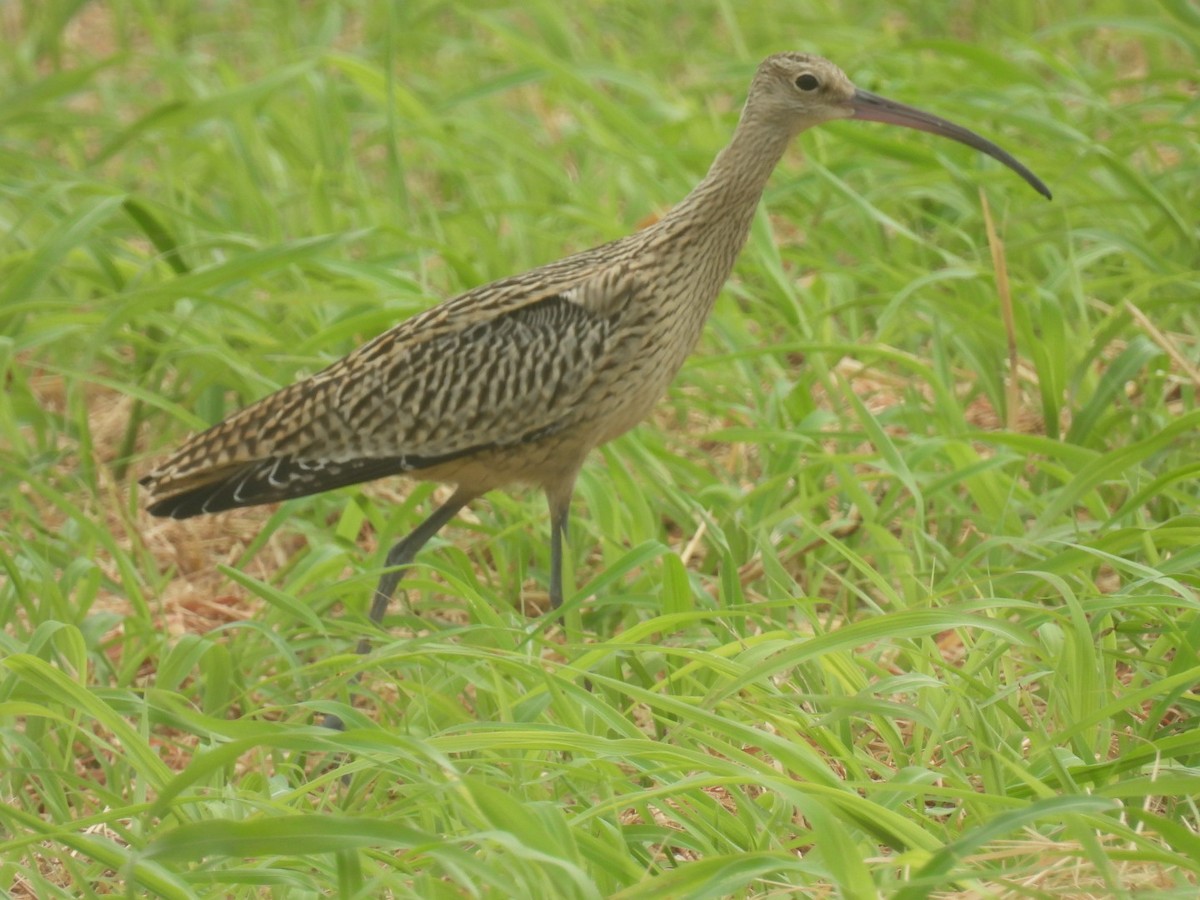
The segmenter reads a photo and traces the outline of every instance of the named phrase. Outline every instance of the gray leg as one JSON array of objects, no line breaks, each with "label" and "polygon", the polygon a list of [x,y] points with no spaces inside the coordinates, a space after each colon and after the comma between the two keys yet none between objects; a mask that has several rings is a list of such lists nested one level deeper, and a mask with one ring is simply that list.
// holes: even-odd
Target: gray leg
[{"label": "gray leg", "polygon": [[558,609],[563,603],[563,575],[562,571],[563,543],[567,535],[570,504],[570,492],[563,496],[549,496],[551,520],[551,563],[549,593],[552,609]]},{"label": "gray leg", "polygon": [[[381,578],[374,592],[369,618],[373,624],[380,625],[398,585],[406,571],[405,567],[411,564],[422,547],[474,497],[469,494],[457,490],[451,497],[408,535],[392,547],[386,558],[385,564],[389,569]],[[345,726],[339,717],[328,713],[321,722],[326,727],[342,730]],[[359,642],[356,649],[358,654],[366,654],[370,648],[370,640],[364,637]]]},{"label": "gray leg", "polygon": [[[456,492],[408,535],[393,546],[386,557],[385,564],[389,569],[381,578],[376,588],[369,615],[370,621],[377,626],[381,623],[396,589],[406,570],[402,567],[409,565],[423,546],[471,500],[470,496]],[[360,642],[360,653],[366,652]]]}]

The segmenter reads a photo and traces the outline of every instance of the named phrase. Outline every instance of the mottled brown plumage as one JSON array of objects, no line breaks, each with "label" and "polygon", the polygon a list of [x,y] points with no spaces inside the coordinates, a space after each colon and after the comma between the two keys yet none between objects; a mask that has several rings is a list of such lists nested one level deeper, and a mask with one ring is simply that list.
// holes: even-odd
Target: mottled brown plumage
[{"label": "mottled brown plumage", "polygon": [[[630,429],[648,414],[693,347],[745,241],[764,186],[793,136],[811,126],[834,119],[857,118],[898,124],[950,137],[998,158],[1048,198],[1047,188],[1015,159],[982,138],[936,117],[856,89],[836,66],[818,57],[790,53],[772,56],[759,65],[736,133],[698,186],[659,222],[633,235],[470,291],[402,322],[323,371],[261,400],[193,438],[143,480],[154,496],[150,512],[176,518],[296,497],[397,473],[457,485],[453,497],[388,554],[389,567],[408,564],[422,544],[472,498],[510,483],[528,483],[546,491],[552,512],[551,602],[562,603],[561,542],[574,481],[588,451]],[[370,616],[380,622],[399,576],[393,571],[380,582]]]}]

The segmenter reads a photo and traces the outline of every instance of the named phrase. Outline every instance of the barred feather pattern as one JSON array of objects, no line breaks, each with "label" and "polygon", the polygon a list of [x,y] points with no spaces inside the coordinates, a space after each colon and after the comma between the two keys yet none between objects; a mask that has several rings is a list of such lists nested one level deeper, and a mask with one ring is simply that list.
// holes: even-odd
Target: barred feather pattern
[{"label": "barred feather pattern", "polygon": [[718,294],[744,244],[764,185],[800,124],[772,119],[773,92],[792,89],[789,71],[800,65],[815,65],[809,57],[783,53],[760,66],[736,134],[697,187],[655,225],[634,234],[518,275],[476,288],[402,322],[315,375],[275,392],[189,440],[141,481],[152,493],[151,513],[179,518],[295,497],[395,474],[451,482],[472,496],[514,481],[567,493],[585,456],[594,447],[632,428],[648,414],[697,341]]}]

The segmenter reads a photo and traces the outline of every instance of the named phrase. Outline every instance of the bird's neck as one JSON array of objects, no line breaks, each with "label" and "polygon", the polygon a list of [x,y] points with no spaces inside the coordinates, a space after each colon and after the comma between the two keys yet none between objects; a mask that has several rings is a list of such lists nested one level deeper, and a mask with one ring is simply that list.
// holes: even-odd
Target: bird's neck
[{"label": "bird's neck", "polygon": [[717,156],[706,176],[659,224],[669,231],[684,230],[697,234],[706,234],[718,244],[709,249],[722,251],[720,260],[731,268],[746,239],[758,204],[770,176],[786,149],[792,135],[747,110],[740,121],[731,141]]},{"label": "bird's neck", "polygon": [[745,242],[766,182],[786,149],[790,135],[745,113],[729,145],[718,155],[704,179],[658,223],[630,237],[626,245],[644,265],[656,267],[654,290],[643,292],[654,314],[668,321],[661,332],[652,331],[654,370],[645,397],[658,397],[698,341],[706,320]]}]

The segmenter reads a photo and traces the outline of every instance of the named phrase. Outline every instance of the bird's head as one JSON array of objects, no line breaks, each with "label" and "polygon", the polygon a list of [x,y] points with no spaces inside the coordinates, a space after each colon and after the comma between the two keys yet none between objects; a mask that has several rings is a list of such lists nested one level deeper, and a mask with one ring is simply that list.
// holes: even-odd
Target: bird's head
[{"label": "bird's head", "polygon": [[840,68],[822,57],[797,53],[779,53],[769,57],[760,64],[753,81],[748,101],[748,108],[767,115],[776,121],[788,123],[797,131],[833,120],[854,117],[853,100],[856,88]]},{"label": "bird's head", "polygon": [[1003,149],[974,132],[934,115],[857,88],[837,66],[822,57],[797,53],[781,53],[770,56],[761,63],[755,75],[747,102],[746,114],[764,117],[776,123],[781,123],[793,134],[813,126],[839,119],[854,119],[887,123],[928,132],[957,141],[995,158],[1014,171],[1048,200],[1051,192],[1033,173]]}]

